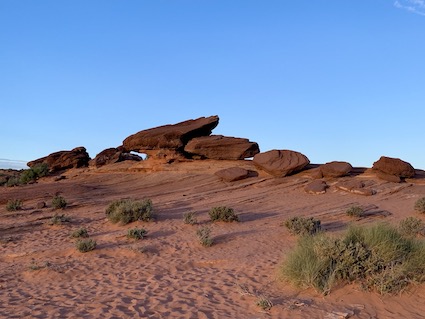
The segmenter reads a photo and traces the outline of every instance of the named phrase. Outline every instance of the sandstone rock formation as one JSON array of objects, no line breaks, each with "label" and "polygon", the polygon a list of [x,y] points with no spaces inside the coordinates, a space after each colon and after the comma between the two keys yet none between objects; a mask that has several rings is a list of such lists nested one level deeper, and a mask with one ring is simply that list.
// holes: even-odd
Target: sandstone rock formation
[{"label": "sandstone rock formation", "polygon": [[304,155],[298,152],[289,150],[272,150],[267,152],[261,153],[255,155],[253,161],[256,166],[262,169],[270,174],[274,176],[281,177],[300,171],[307,165],[310,163],[309,159]]},{"label": "sandstone rock formation", "polygon": [[210,136],[200,137],[190,140],[184,149],[185,152],[203,157],[204,158],[220,160],[241,160],[252,157],[259,153],[259,147],[257,143],[251,142],[247,139],[243,138],[228,137],[220,135],[212,135]]},{"label": "sandstone rock formation", "polygon": [[329,187],[325,181],[316,180],[305,186],[304,191],[310,194],[316,194],[314,195],[322,194],[326,193],[326,189]]},{"label": "sandstone rock formation", "polygon": [[365,184],[361,181],[357,180],[353,180],[349,181],[342,181],[338,183],[335,185],[337,188],[346,192],[354,193],[355,194],[367,196],[371,196],[375,194],[376,193],[373,189],[367,188],[365,188]]},{"label": "sandstone rock formation", "polygon": [[258,173],[254,171],[249,170],[239,167],[231,167],[229,168],[220,170],[215,173],[216,177],[217,176],[224,181],[230,182],[235,181],[241,180],[246,178],[254,176],[258,176]]},{"label": "sandstone rock formation", "polygon": [[103,166],[103,165],[115,163],[127,160],[140,161],[143,159],[139,156],[134,154],[124,152],[122,147],[117,147],[119,148],[109,148],[104,150],[98,154],[96,156],[94,159],[90,161],[90,165],[95,165],[93,166],[99,167]]},{"label": "sandstone rock formation", "polygon": [[30,167],[32,167],[37,164],[42,163],[46,163],[48,166],[50,171],[53,172],[72,168],[87,167],[90,160],[89,155],[84,147],[77,147],[70,151],[61,151],[50,154],[48,156],[31,161],[26,164]]},{"label": "sandstone rock formation", "polygon": [[[373,170],[377,171],[377,176],[383,179],[390,181],[400,182],[401,179],[415,177],[415,171],[412,165],[409,163],[397,158],[393,158],[382,156],[378,161],[374,162],[373,166]],[[393,176],[398,177],[398,179],[393,177]]]},{"label": "sandstone rock formation", "polygon": [[333,178],[334,177],[340,177],[348,175],[353,168],[351,164],[347,162],[335,161],[321,165],[319,168],[321,172],[323,177]]},{"label": "sandstone rock formation", "polygon": [[203,117],[193,120],[189,120],[171,125],[165,125],[141,131],[126,138],[123,142],[123,148],[125,152],[136,151],[144,154],[146,150],[173,149],[172,150],[182,151],[187,142],[193,138],[210,135],[212,131],[218,124],[219,120],[218,116],[211,116],[209,117]]}]

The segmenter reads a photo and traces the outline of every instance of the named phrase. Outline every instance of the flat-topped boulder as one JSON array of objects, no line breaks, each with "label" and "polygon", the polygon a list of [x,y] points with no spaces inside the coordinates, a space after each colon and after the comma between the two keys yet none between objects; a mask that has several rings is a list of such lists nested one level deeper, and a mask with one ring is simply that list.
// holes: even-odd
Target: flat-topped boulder
[{"label": "flat-topped boulder", "polygon": [[415,177],[415,171],[412,165],[409,163],[397,158],[393,158],[382,156],[378,161],[374,162],[372,169],[378,172],[377,176],[383,179],[390,181],[397,181],[397,178],[392,178],[391,175],[400,178],[399,181],[401,181],[401,179]]},{"label": "flat-topped boulder", "polygon": [[53,172],[73,168],[87,167],[89,163],[90,159],[89,155],[84,147],[78,147],[68,151],[60,151],[52,153],[45,157],[43,157],[27,163],[28,167],[32,167],[37,164],[44,163],[48,165],[50,171]]},{"label": "flat-topped boulder", "polygon": [[289,150],[273,150],[262,153],[256,154],[253,161],[256,166],[262,169],[272,175],[278,177],[283,177],[297,172],[302,170],[306,166],[310,163],[309,159],[304,155],[298,152]]},{"label": "flat-topped boulder", "polygon": [[109,148],[104,150],[98,154],[97,154],[95,158],[90,161],[90,165],[93,165],[97,167],[100,167],[104,165],[115,163],[128,160],[136,161],[140,161],[143,159],[139,156],[134,154],[124,152],[122,147],[117,147],[119,148]]},{"label": "flat-topped boulder", "polygon": [[351,164],[347,162],[338,161],[334,161],[321,165],[319,168],[322,175],[324,177],[332,178],[345,176],[349,174],[353,168]]},{"label": "flat-topped boulder", "polygon": [[193,120],[189,120],[175,124],[165,125],[141,131],[126,138],[123,142],[123,148],[125,152],[133,151],[142,153],[147,150],[169,149],[178,150],[183,150],[184,146],[193,138],[204,136],[209,136],[214,128],[218,125],[219,120],[218,116],[211,116],[209,117],[203,117]]},{"label": "flat-topped boulder", "polygon": [[319,195],[320,194],[324,194],[326,193],[326,189],[329,187],[325,181],[317,180],[311,182],[305,186],[304,191],[309,194]]},{"label": "flat-topped boulder", "polygon": [[220,160],[241,160],[252,157],[259,153],[259,147],[257,143],[249,141],[248,139],[242,138],[229,137],[220,135],[212,135],[210,136],[200,137],[190,140],[183,150],[192,155],[196,155],[204,158]]},{"label": "flat-topped boulder", "polygon": [[245,179],[249,177],[258,176],[258,173],[254,171],[245,169],[240,167],[231,167],[229,168],[223,169],[216,172],[215,175],[217,176],[224,181],[231,182],[240,180]]}]

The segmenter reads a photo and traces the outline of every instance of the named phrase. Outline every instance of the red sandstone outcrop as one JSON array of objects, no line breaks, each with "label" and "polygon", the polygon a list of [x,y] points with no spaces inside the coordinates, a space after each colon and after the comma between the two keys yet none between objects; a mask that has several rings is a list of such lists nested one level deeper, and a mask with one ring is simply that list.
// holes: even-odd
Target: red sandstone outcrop
[{"label": "red sandstone outcrop", "polygon": [[262,169],[272,175],[279,177],[283,177],[297,172],[302,170],[306,166],[310,163],[309,159],[304,155],[298,152],[289,150],[272,150],[267,152],[261,153],[255,155],[253,161],[256,166]]},{"label": "red sandstone outcrop", "polygon": [[393,158],[382,156],[379,160],[374,163],[372,168],[377,172],[377,176],[382,179],[393,182],[400,182],[401,179],[415,177],[415,171],[412,165],[409,163],[397,158]]},{"label": "red sandstone outcrop", "polygon": [[28,167],[32,167],[37,164],[42,163],[46,163],[48,166],[50,171],[53,172],[73,168],[77,168],[84,167],[88,166],[90,159],[89,155],[84,147],[77,147],[70,151],[61,151],[49,154],[48,156],[31,161],[27,163]]},{"label": "red sandstone outcrop", "polygon": [[140,161],[143,159],[139,156],[134,154],[124,152],[122,147],[117,147],[119,148],[109,148],[104,150],[98,154],[97,154],[95,158],[90,161],[90,165],[93,165],[97,167],[100,167],[104,165],[115,163],[127,160]]},{"label": "red sandstone outcrop", "polygon": [[355,194],[367,196],[371,196],[375,194],[376,193],[373,189],[367,188],[365,188],[365,184],[361,181],[357,180],[353,180],[349,181],[342,181],[338,183],[335,185],[337,188],[346,192],[354,193]]},{"label": "red sandstone outcrop", "polygon": [[239,167],[231,167],[229,168],[220,170],[215,173],[216,177],[217,176],[224,181],[230,182],[235,181],[241,180],[246,178],[254,176],[258,176],[258,173],[254,171],[249,170]]},{"label": "red sandstone outcrop", "polygon": [[125,152],[135,151],[138,152],[143,153],[147,150],[170,149],[178,151],[183,150],[185,145],[193,138],[210,135],[212,131],[218,124],[219,120],[218,116],[211,116],[209,117],[203,117],[193,120],[189,120],[171,125],[165,125],[141,131],[126,138],[123,142],[123,148]]},{"label": "red sandstone outcrop", "polygon": [[325,181],[317,180],[315,180],[308,184],[304,189],[304,191],[310,194],[318,195],[319,194],[324,194],[326,193],[326,189],[329,187]]},{"label": "red sandstone outcrop", "polygon": [[347,162],[335,161],[321,165],[319,168],[322,175],[324,177],[330,178],[339,177],[345,176],[349,174],[353,168],[351,164]]},{"label": "red sandstone outcrop", "polygon": [[201,156],[203,158],[222,160],[241,160],[252,157],[259,153],[259,147],[257,143],[249,141],[248,139],[242,138],[229,137],[220,135],[212,135],[210,136],[200,137],[190,140],[184,149],[184,151],[193,155]]}]

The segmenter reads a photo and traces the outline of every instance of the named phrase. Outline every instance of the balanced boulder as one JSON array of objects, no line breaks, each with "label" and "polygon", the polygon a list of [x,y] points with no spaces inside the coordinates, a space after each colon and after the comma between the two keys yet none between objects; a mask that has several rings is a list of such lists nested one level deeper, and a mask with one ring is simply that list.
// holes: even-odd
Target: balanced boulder
[{"label": "balanced boulder", "polygon": [[298,152],[289,150],[272,150],[267,152],[261,153],[255,155],[253,161],[256,166],[262,169],[272,175],[279,177],[283,177],[297,172],[302,170],[306,166],[310,163],[309,159],[304,155]]},{"label": "balanced boulder", "polygon": [[200,156],[204,158],[220,160],[241,160],[252,157],[259,152],[259,147],[257,143],[249,141],[248,139],[242,138],[228,137],[220,135],[208,136],[195,138],[189,141],[187,145],[185,146],[184,151],[191,154]]},{"label": "balanced boulder", "polygon": [[48,156],[31,161],[27,163],[28,167],[32,167],[37,164],[42,163],[46,163],[48,166],[50,171],[53,172],[73,168],[77,168],[84,167],[88,166],[90,159],[89,155],[84,147],[77,147],[70,151],[61,151],[49,154]]},{"label": "balanced boulder", "polygon": [[401,179],[406,178],[410,178],[415,176],[415,171],[412,165],[409,163],[397,158],[393,158],[382,156],[379,160],[374,163],[372,168],[378,172],[378,177],[388,180],[392,178],[382,178],[384,177],[392,177],[387,175],[392,175],[401,178]]},{"label": "balanced boulder", "polygon": [[351,164],[347,162],[334,161],[321,165],[319,168],[321,172],[323,177],[340,177],[348,175],[353,168]]},{"label": "balanced boulder", "polygon": [[197,137],[210,135],[212,131],[218,124],[219,120],[218,116],[212,116],[208,117],[203,117],[193,120],[189,120],[171,125],[165,125],[141,131],[126,138],[123,142],[123,147],[125,152],[135,151],[142,153],[147,150],[169,149],[178,150],[182,150],[189,140]]}]

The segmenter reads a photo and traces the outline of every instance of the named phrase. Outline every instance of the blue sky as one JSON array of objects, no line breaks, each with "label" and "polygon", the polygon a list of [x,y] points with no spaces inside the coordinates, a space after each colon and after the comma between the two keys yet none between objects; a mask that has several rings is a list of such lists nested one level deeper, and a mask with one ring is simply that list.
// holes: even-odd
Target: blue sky
[{"label": "blue sky", "polygon": [[357,166],[371,166],[381,155],[402,158],[417,168],[425,169],[424,131],[425,105],[425,0],[365,0],[359,1],[313,0],[149,0],[89,0],[36,0],[0,0],[0,104],[2,124],[0,128],[0,158],[19,160],[32,160],[56,151],[85,146],[92,157],[105,148],[121,145],[124,138],[140,130],[202,116],[220,115],[220,123],[213,133],[248,138],[259,143],[261,151],[273,149],[289,149],[303,152],[314,164],[343,159]]}]

